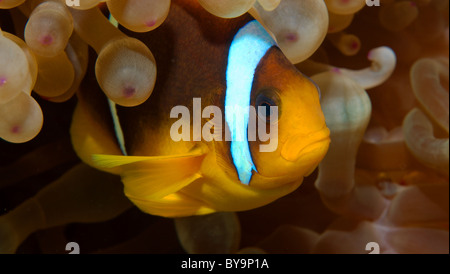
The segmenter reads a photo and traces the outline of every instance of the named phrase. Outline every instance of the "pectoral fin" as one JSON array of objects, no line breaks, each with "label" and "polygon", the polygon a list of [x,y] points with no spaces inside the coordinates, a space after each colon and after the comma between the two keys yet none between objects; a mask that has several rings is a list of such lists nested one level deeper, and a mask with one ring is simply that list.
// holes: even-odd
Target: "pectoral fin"
[{"label": "pectoral fin", "polygon": [[163,198],[155,200],[151,200],[147,199],[143,200],[141,198],[135,197],[128,195],[127,196],[135,205],[143,211],[153,215],[157,215],[171,218],[178,217],[182,217],[196,215],[202,215],[212,213],[215,211],[214,209],[204,202],[191,197],[184,194],[180,191],[166,196]]},{"label": "pectoral fin", "polygon": [[202,162],[206,154],[203,150],[199,148],[187,154],[166,156],[131,156],[109,155],[93,155],[93,160],[98,167],[109,168],[121,167],[120,174],[125,187],[124,191],[127,196],[150,200],[159,199],[176,192],[189,184],[202,177],[200,170]]}]

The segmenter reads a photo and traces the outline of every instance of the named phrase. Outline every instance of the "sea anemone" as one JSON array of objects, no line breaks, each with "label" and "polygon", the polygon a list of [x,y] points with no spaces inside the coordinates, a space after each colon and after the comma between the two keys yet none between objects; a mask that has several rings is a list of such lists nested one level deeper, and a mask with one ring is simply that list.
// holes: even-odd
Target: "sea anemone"
[{"label": "sea anemone", "polygon": [[[233,18],[249,12],[271,33],[288,59],[317,84],[322,93],[321,103],[331,135],[330,149],[316,171],[311,174],[296,191],[264,207],[242,212],[220,212],[207,215],[169,219],[142,213],[123,195],[123,186],[119,177],[96,170],[80,162],[71,147],[69,129],[72,113],[77,99],[74,95],[86,77],[95,78],[105,94],[116,104],[133,108],[150,98],[158,75],[154,55],[143,42],[124,33],[153,31],[168,17],[170,5],[181,0],[140,0],[80,1],[80,6],[67,6],[63,0],[2,0],[0,7],[0,253],[66,253],[66,243],[77,242],[82,253],[367,253],[449,253],[449,13],[447,0],[381,0],[381,6],[367,6],[365,0],[243,0],[235,1],[195,0],[210,13],[223,18]],[[120,25],[119,29],[108,21],[108,14]]]}]

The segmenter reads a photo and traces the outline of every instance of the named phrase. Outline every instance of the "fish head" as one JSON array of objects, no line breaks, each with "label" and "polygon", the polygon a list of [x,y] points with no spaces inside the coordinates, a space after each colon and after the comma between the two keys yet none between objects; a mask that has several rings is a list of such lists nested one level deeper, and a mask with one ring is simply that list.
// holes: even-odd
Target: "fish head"
[{"label": "fish head", "polygon": [[251,96],[251,104],[255,109],[257,120],[256,126],[249,125],[249,137],[252,133],[252,129],[256,131],[256,141],[249,141],[250,150],[256,167],[249,185],[260,188],[272,188],[301,179],[314,171],[327,152],[330,142],[329,133],[320,104],[320,91],[315,83],[296,69],[287,59],[278,47],[272,47],[261,60],[255,73]]}]

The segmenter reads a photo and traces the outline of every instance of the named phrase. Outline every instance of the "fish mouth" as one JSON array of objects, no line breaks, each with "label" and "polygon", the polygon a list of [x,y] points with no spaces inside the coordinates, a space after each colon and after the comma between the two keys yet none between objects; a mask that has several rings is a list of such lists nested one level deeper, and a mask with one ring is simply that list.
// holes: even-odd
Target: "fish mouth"
[{"label": "fish mouth", "polygon": [[283,145],[281,152],[282,158],[290,162],[296,162],[308,155],[316,151],[325,146],[327,146],[330,141],[329,135],[330,133],[329,129],[324,125],[321,129],[313,133],[306,135],[296,135],[289,137],[287,141]]}]

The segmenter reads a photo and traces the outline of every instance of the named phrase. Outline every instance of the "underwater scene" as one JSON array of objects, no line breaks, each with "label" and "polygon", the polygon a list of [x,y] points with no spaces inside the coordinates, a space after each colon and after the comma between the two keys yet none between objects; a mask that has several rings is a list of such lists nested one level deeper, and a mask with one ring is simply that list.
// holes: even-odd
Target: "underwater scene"
[{"label": "underwater scene", "polygon": [[0,254],[433,254],[449,254],[449,0],[24,0],[0,0]]}]

